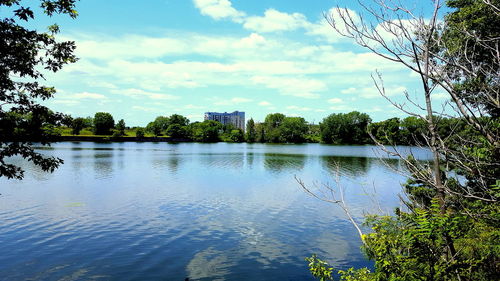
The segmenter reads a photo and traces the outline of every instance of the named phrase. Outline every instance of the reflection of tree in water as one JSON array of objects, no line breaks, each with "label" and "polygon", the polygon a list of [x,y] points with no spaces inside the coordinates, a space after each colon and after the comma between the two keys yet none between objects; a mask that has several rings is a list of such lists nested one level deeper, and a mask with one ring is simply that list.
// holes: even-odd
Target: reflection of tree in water
[{"label": "reflection of tree in water", "polygon": [[202,167],[209,167],[225,169],[239,169],[243,168],[245,159],[244,158],[244,154],[240,153],[199,153],[198,158],[201,163]]},{"label": "reflection of tree in water", "polygon": [[371,163],[374,159],[363,157],[350,157],[328,156],[321,157],[323,168],[331,173],[337,173],[337,167],[339,167],[342,174],[346,174],[348,176],[354,176],[362,174],[366,174],[372,163]]},{"label": "reflection of tree in water", "polygon": [[292,155],[294,154],[284,154],[264,153],[264,167],[268,170],[272,172],[283,172],[287,170],[293,170],[291,171],[299,170],[303,169],[305,164],[306,155],[298,154]]},{"label": "reflection of tree in water", "polygon": [[247,153],[246,155],[246,159],[247,167],[249,168],[253,168],[254,161],[254,157],[255,157],[254,153]]},{"label": "reflection of tree in water", "polygon": [[85,163],[83,161],[85,150],[84,150],[80,147],[80,143],[74,143],[72,144],[78,147],[71,147],[71,155],[72,161],[70,162],[72,165],[73,170],[78,173],[81,169]]},{"label": "reflection of tree in water", "polygon": [[97,178],[108,178],[112,176],[113,172],[113,161],[114,153],[112,150],[104,151],[100,150],[96,150],[94,153],[94,166],[95,174]]}]

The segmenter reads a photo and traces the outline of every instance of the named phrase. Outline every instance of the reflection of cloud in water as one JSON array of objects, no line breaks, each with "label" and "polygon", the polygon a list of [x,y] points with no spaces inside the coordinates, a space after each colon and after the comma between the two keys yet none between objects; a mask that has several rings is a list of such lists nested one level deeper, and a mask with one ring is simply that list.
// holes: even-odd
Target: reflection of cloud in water
[{"label": "reflection of cloud in water", "polygon": [[225,251],[221,251],[217,250],[210,246],[209,248],[197,253],[191,260],[188,264],[186,269],[190,278],[195,280],[205,278],[212,280],[225,280],[224,276],[227,276],[230,272],[231,267],[235,266],[234,259],[228,258]]},{"label": "reflection of cloud in water", "polygon": [[[356,243],[350,243],[346,240],[345,233],[344,236],[330,232],[323,232],[323,233],[311,241],[312,247],[317,248],[313,250],[320,258],[325,259],[332,265],[335,265],[336,267],[347,264],[350,262],[353,262],[353,256],[350,255],[350,253],[359,251],[359,245],[350,245]],[[353,237],[358,234],[353,233]]]}]

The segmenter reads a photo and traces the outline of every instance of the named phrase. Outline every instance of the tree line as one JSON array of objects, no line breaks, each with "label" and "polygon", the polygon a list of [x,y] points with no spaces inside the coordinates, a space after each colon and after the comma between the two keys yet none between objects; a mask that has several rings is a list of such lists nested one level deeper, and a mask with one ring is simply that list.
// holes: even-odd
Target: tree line
[{"label": "tree line", "polygon": [[[6,135],[11,135],[13,139],[26,139],[36,141],[34,132],[42,130],[43,134],[55,136],[64,135],[91,135],[121,137],[170,137],[174,139],[201,142],[220,142],[277,143],[314,143],[337,144],[373,144],[377,143],[391,145],[425,145],[428,140],[429,133],[427,123],[422,119],[412,116],[400,119],[396,117],[374,123],[368,114],[355,111],[347,113],[333,113],[324,118],[319,124],[311,124],[301,117],[290,117],[280,113],[273,113],[266,116],[263,122],[255,122],[252,118],[246,122],[246,132],[230,124],[224,125],[217,121],[207,120],[200,122],[191,122],[187,117],[177,114],[173,114],[169,116],[158,116],[144,127],[128,127],[123,119],[116,121],[110,113],[104,112],[95,113],[94,117],[72,117],[66,114],[61,118],[56,117],[50,118],[56,114],[48,112],[45,118],[33,118],[32,113],[22,114],[11,110],[3,121],[3,125],[0,131]],[[455,139],[473,131],[464,118],[453,118],[438,116],[433,116],[437,131],[442,135],[455,135]],[[483,124],[491,123],[491,118],[485,117],[481,118]],[[20,129],[26,127],[31,129]]]}]

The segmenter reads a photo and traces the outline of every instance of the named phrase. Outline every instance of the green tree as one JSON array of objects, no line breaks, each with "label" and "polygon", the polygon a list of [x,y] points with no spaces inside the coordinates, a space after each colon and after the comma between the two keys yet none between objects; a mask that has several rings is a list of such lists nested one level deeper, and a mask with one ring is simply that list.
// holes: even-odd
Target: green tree
[{"label": "green tree", "polygon": [[[59,28],[56,24],[49,27],[47,32],[40,32],[30,28],[36,15],[32,8],[17,0],[0,1],[0,8],[3,12],[0,16],[0,134],[0,176],[19,179],[23,178],[24,172],[19,166],[6,162],[7,158],[18,155],[40,167],[45,171],[54,171],[63,161],[57,158],[44,156],[33,149],[30,141],[38,141],[45,145],[51,140],[52,136],[41,127],[31,132],[29,138],[20,136],[17,132],[26,132],[35,125],[45,124],[45,129],[50,125],[46,122],[51,122],[50,126],[56,126],[63,117],[60,113],[56,115],[38,102],[51,98],[57,92],[54,88],[40,83],[45,80],[43,71],[57,72],[66,64],[75,62],[76,58],[73,54],[75,47],[74,42],[57,40],[55,35],[59,32]],[[55,14],[66,14],[73,18],[78,15],[74,9],[76,0],[41,0],[41,10],[49,17]],[[22,117],[31,114],[29,120],[14,123],[9,111],[18,112]],[[12,125],[21,126],[13,130],[9,129]]]},{"label": "green tree", "polygon": [[146,131],[150,132],[151,133],[156,137],[160,135],[161,135],[162,130],[162,126],[158,123],[153,121],[153,122],[148,123],[146,127]]},{"label": "green tree", "polygon": [[125,121],[122,119],[120,119],[116,125],[115,128],[118,132],[120,136],[121,136],[125,135],[125,131],[126,127]]},{"label": "green tree", "polygon": [[67,127],[71,127],[73,123],[73,117],[71,115],[67,114],[63,114],[62,119],[61,121],[60,121],[62,125]]},{"label": "green tree", "polygon": [[182,125],[178,123],[174,123],[170,125],[169,126],[166,131],[167,135],[173,138],[185,138],[187,135],[186,126],[182,126]]},{"label": "green tree", "polygon": [[81,130],[84,128],[85,124],[85,119],[80,117],[72,119],[72,122],[71,127],[73,136],[74,135],[79,135]]},{"label": "green tree", "polygon": [[321,132],[319,124],[309,124],[308,127],[308,131],[306,137],[306,141],[312,143],[317,143],[321,141]]},{"label": "green tree", "polygon": [[371,122],[371,118],[367,114],[354,111],[346,114],[342,113],[332,114],[322,120],[324,121],[320,123],[321,137],[322,141],[326,143],[341,144],[362,144],[371,142],[367,130],[367,125]]},{"label": "green tree", "polygon": [[401,127],[399,118],[391,118],[384,121],[372,123],[368,126],[368,130],[377,141],[386,144],[407,144],[402,142],[401,136],[401,132],[400,127]]},{"label": "green tree", "polygon": [[281,138],[284,142],[293,143],[301,143],[305,142],[307,131],[308,133],[308,125],[304,118],[300,117],[285,117],[279,127],[280,127]]},{"label": "green tree", "polygon": [[[365,22],[354,23],[353,16],[344,10],[337,10],[342,16],[343,24],[351,24],[345,34],[358,42],[362,46],[394,62],[398,62],[417,73],[422,87],[423,105],[410,98],[409,102],[424,110],[424,114],[417,112],[409,112],[407,107],[394,103],[399,108],[413,115],[400,122],[409,135],[408,140],[415,135],[414,130],[422,129],[422,144],[426,146],[432,155],[432,161],[418,161],[411,157],[400,157],[411,177],[405,185],[407,195],[403,209],[396,209],[393,215],[379,216],[369,216],[366,223],[374,231],[362,236],[364,252],[375,262],[375,272],[369,272],[365,269],[350,269],[352,280],[496,280],[500,274],[500,251],[498,245],[500,236],[499,201],[500,192],[499,133],[500,123],[497,113],[500,106],[498,99],[499,68],[498,43],[500,11],[500,2],[496,0],[451,0],[446,2],[453,8],[443,22],[437,17],[441,14],[442,2],[434,0],[434,9],[431,18],[417,17],[410,10],[400,6],[386,6],[386,1],[377,9],[368,10],[380,22],[370,25]],[[459,118],[448,118],[434,109],[435,89],[439,89],[449,95]],[[378,26],[396,38],[388,42],[374,26]],[[381,94],[387,97],[382,80],[375,80]],[[347,272],[338,272],[347,279]],[[410,29],[407,22],[413,22]]]},{"label": "green tree", "polygon": [[232,129],[230,133],[229,140],[232,142],[243,142],[245,139],[243,131],[240,129]]},{"label": "green tree", "polygon": [[168,122],[169,126],[173,124],[177,124],[182,127],[189,125],[189,119],[181,115],[177,114],[173,114],[168,118]]},{"label": "green tree", "polygon": [[265,119],[263,126],[264,126],[264,138],[265,142],[274,143],[279,143],[284,142],[280,126],[285,118],[285,115],[284,115],[280,113],[274,113],[272,114],[268,114]]},{"label": "green tree", "polygon": [[500,19],[499,12],[500,0],[448,0],[447,5],[455,11],[445,16],[446,26],[442,35],[442,40],[446,45],[443,54],[449,60],[447,72],[452,79],[457,98],[466,102],[469,107],[486,111],[491,116],[495,118],[500,117],[499,100],[498,96],[500,85],[498,80],[500,65],[498,57],[498,39],[500,35]]},{"label": "green tree", "polygon": [[170,120],[168,117],[164,116],[158,116],[154,121],[154,122],[158,128],[159,126],[160,131],[162,132],[166,131],[168,127],[170,124]]},{"label": "green tree", "polygon": [[211,120],[206,120],[202,122],[196,122],[189,125],[188,127],[191,137],[194,141],[203,142],[218,142],[220,139],[220,133],[223,129],[223,125],[219,122]]},{"label": "green tree", "polygon": [[[162,135],[162,133],[166,132],[171,123],[170,118],[165,116],[159,116],[155,118],[155,120],[151,122],[146,126],[146,130],[156,136],[158,136]],[[184,122],[182,118],[186,119],[185,118],[179,115],[171,115],[174,116],[174,121],[178,122],[180,122],[176,124],[181,124],[182,126],[183,122]],[[190,122],[187,120],[186,118],[187,122]]]},{"label": "green tree", "polygon": [[256,141],[257,139],[257,134],[254,120],[251,118],[247,121],[246,128],[246,141],[250,143],[252,143]]},{"label": "green tree", "polygon": [[136,129],[136,137],[139,138],[143,138],[145,136],[145,132],[144,128],[140,128],[140,127]]},{"label": "green tree", "polygon": [[401,128],[400,134],[401,142],[405,144],[412,145],[425,145],[425,137],[427,134],[426,124],[425,120],[423,120],[414,116],[410,116],[403,119],[400,124]]},{"label": "green tree", "polygon": [[94,121],[93,117],[89,116],[85,118],[84,119],[84,128],[93,128],[94,122]]},{"label": "green tree", "polygon": [[265,132],[264,123],[257,123],[255,126],[257,135],[256,137],[256,141],[260,143],[265,143],[266,141],[266,137]]},{"label": "green tree", "polygon": [[97,135],[110,135],[111,133],[111,129],[115,128],[115,123],[113,118],[111,114],[109,113],[103,112],[99,112],[97,113],[96,113],[93,120],[94,122],[94,134]]}]

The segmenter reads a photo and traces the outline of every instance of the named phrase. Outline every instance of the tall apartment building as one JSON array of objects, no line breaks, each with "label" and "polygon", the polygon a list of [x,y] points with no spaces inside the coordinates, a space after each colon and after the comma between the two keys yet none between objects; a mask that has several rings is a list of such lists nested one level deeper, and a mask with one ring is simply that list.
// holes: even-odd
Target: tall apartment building
[{"label": "tall apartment building", "polygon": [[245,131],[245,112],[244,112],[235,111],[231,113],[223,112],[225,113],[211,112],[205,112],[204,119],[205,120],[212,120],[217,121],[223,124],[223,125],[230,124],[234,125],[235,127],[239,128],[244,131]]}]

